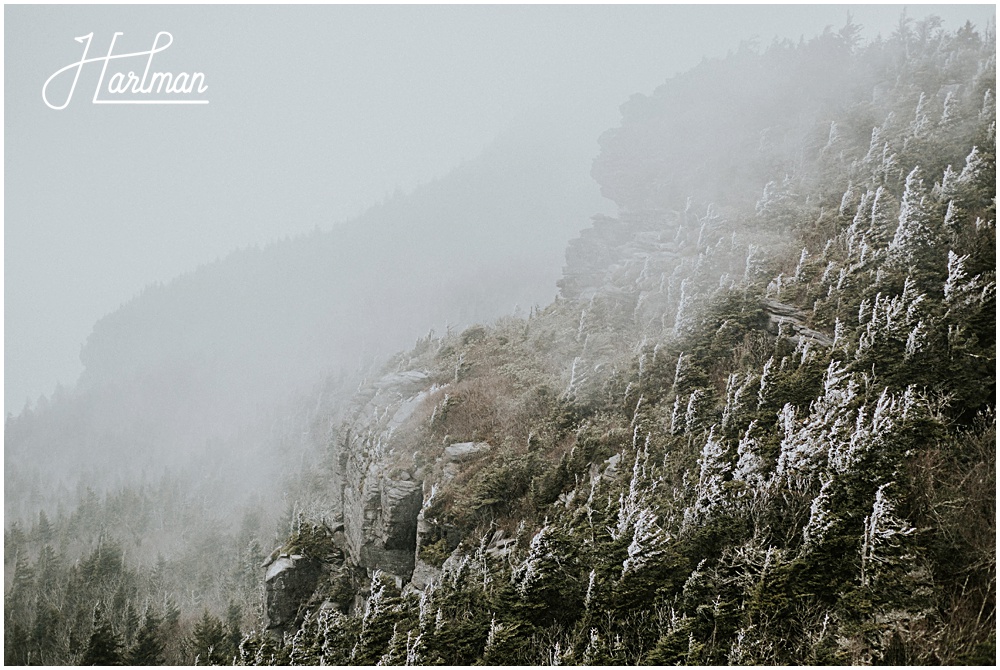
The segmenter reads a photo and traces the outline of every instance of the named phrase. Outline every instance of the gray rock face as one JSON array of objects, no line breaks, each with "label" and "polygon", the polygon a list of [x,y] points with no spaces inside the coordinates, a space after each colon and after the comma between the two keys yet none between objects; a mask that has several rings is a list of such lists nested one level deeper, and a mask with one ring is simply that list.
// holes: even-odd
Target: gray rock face
[{"label": "gray rock face", "polygon": [[774,300],[766,300],[765,305],[765,310],[768,317],[768,331],[776,335],[783,324],[793,332],[791,339],[798,344],[799,338],[807,340],[824,347],[832,346],[833,342],[832,338],[821,332],[806,327],[806,316],[803,311],[793,306]]},{"label": "gray rock face", "polygon": [[[289,556],[273,556],[266,577],[269,627],[278,633],[291,629],[304,608],[324,605],[355,613],[362,612],[370,594],[368,582],[375,571],[379,570],[394,578],[399,587],[423,588],[440,575],[440,569],[419,560],[418,523],[424,500],[423,470],[405,457],[395,453],[393,436],[399,431],[405,431],[414,414],[436,389],[428,373],[416,369],[386,375],[373,382],[360,395],[352,412],[354,419],[333,446],[334,469],[331,517],[343,521],[331,531],[344,553],[344,564],[334,569],[320,565],[315,573]],[[458,468],[460,464],[484,455],[492,448],[488,444],[468,442],[450,445],[442,457],[445,467]],[[313,594],[318,584],[317,577],[321,578],[328,592]],[[450,544],[457,545],[459,539],[447,535]]]},{"label": "gray rock face", "polygon": [[382,570],[405,582],[409,580],[414,568],[417,539],[417,518],[423,502],[423,483],[419,473],[411,466],[400,467],[392,452],[392,434],[405,427],[413,414],[435,389],[428,374],[420,370],[406,370],[385,375],[369,385],[354,408],[354,422],[341,443],[334,447],[335,471],[333,484],[344,526],[344,546],[347,563],[362,574]]},{"label": "gray rock face", "polygon": [[592,218],[592,227],[581,231],[580,236],[570,241],[566,253],[567,264],[558,283],[563,298],[588,300],[599,291],[615,292],[616,284],[624,286],[634,282],[640,273],[658,278],[661,273],[670,274],[681,252],[673,239],[676,228],[674,224],[666,226],[659,215],[648,216],[633,212],[622,213],[620,219],[599,215]]},{"label": "gray rock face", "polygon": [[416,561],[414,570],[411,579],[411,583],[414,589],[419,591],[424,589],[441,576],[441,569],[433,566],[418,558]]},{"label": "gray rock face", "polygon": [[417,519],[423,500],[422,483],[408,480],[393,480],[383,476],[377,463],[372,463],[360,477],[359,487],[347,485],[344,492],[345,529],[349,560],[360,567],[371,570],[380,569],[408,581],[413,570],[416,545]]},{"label": "gray rock face", "polygon": [[296,629],[299,623],[299,614],[301,605],[308,600],[315,589],[321,572],[321,566],[319,562],[296,555],[281,554],[267,566],[265,578],[265,599],[268,630],[280,635]]},{"label": "gray rock face", "polygon": [[465,442],[461,443],[455,443],[447,447],[444,454],[446,461],[450,463],[460,463],[474,460],[488,453],[493,448],[488,443],[482,442],[477,443],[471,442]]},{"label": "gray rock face", "polygon": [[416,536],[417,516],[420,512],[423,500],[422,487],[419,483],[407,480],[383,480],[381,495],[381,507],[382,513],[380,522],[376,529],[376,535],[386,550],[405,550],[412,551],[416,545]]},{"label": "gray rock face", "polygon": [[426,387],[429,376],[427,372],[418,370],[408,370],[408,371],[393,373],[385,376],[376,381],[374,385],[380,392],[388,392],[397,394],[403,397],[410,397],[420,392]]}]

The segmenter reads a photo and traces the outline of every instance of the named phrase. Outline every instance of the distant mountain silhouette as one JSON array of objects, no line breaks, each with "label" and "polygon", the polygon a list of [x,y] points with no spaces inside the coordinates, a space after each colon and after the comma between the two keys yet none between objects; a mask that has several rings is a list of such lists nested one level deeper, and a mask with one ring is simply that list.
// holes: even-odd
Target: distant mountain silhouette
[{"label": "distant mountain silhouette", "polygon": [[353,220],[258,248],[247,248],[160,285],[151,285],[122,307],[98,321],[80,353],[85,369],[75,388],[61,392],[24,415],[8,421],[6,463],[22,469],[46,454],[45,479],[61,471],[74,479],[80,468],[93,469],[96,477],[109,477],[126,467],[183,461],[182,453],[202,453],[207,440],[226,439],[266,410],[339,370],[357,371],[364,363],[408,346],[429,331],[463,326],[548,302],[555,294],[566,243],[600,206],[600,195],[588,172],[593,147],[570,138],[563,127],[523,127],[505,132],[479,156],[409,194],[397,193]]}]

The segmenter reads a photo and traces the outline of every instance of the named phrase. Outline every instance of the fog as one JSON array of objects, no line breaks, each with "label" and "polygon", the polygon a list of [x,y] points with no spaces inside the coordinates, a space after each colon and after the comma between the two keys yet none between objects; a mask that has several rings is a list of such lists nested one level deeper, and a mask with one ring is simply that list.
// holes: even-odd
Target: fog
[{"label": "fog", "polygon": [[[15,413],[59,384],[72,386],[83,369],[79,350],[95,322],[154,282],[164,282],[239,248],[338,224],[399,191],[407,192],[477,156],[504,128],[554,120],[571,146],[565,169],[596,195],[588,173],[599,133],[618,122],[618,104],[707,57],[721,56],[745,39],[800,38],[843,24],[849,8],[868,36],[890,33],[902,10],[899,6],[719,7],[60,7],[6,6],[5,409]],[[85,68],[74,103],[58,113],[43,106],[40,88],[50,74],[81,57],[74,37],[94,32],[94,53],[103,53],[114,30],[123,32],[116,50],[144,50],[159,30],[171,30],[176,42],[163,57],[172,67],[206,72],[211,105],[193,108],[91,105],[87,99],[97,80],[96,67]],[[919,7],[908,9],[914,18],[934,11],[948,21],[987,15],[990,8]],[[575,231],[567,224],[556,233],[567,238]]]},{"label": "fog", "polygon": [[[665,6],[131,6],[5,7],[5,663],[157,664],[432,661],[462,665],[477,659],[523,664],[600,656],[596,629],[559,620],[592,610],[618,662],[673,663],[664,605],[687,607],[716,524],[755,533],[743,548],[717,550],[760,567],[807,550],[814,516],[847,500],[837,552],[854,545],[865,517],[859,581],[845,571],[843,584],[863,586],[883,494],[924,480],[901,480],[903,450],[866,438],[864,416],[902,415],[890,429],[911,440],[908,421],[927,421],[928,454],[969,444],[970,454],[927,466],[943,508],[968,461],[992,474],[991,440],[995,255],[995,10],[993,6]],[[494,657],[495,613],[436,609],[443,647],[435,657],[395,626],[367,620],[390,611],[427,625],[432,583],[458,585],[471,546],[485,592],[502,583],[527,599],[555,555],[568,597],[543,604],[558,615],[504,631],[532,639]],[[863,444],[884,459],[847,496],[823,498],[853,460],[835,455],[821,412],[846,445]],[[770,629],[772,656],[723,655],[697,656],[694,633],[677,628],[691,662],[802,660],[776,655],[792,628]],[[323,635],[362,619],[359,642],[308,645],[309,610],[323,618]],[[967,659],[984,637],[975,631],[949,656],[852,655],[851,659]],[[823,641],[829,617],[812,608],[801,637]],[[946,555],[978,561],[979,543],[955,539]],[[141,88],[151,70],[171,82],[163,96]],[[483,639],[455,645],[449,616]],[[911,529],[888,501],[883,510],[902,539]],[[995,583],[972,584],[968,612]],[[745,504],[750,517],[709,517]],[[942,604],[959,591],[942,585]]]},{"label": "fog", "polygon": [[[844,7],[676,7],[220,7],[8,8],[6,49],[5,394],[8,417],[5,508],[15,515],[53,506],[83,483],[99,489],[157,477],[163,468],[214,471],[230,456],[242,462],[240,480],[274,492],[279,474],[325,445],[322,429],[289,451],[288,437],[339,407],[380,362],[430,332],[442,333],[546,306],[555,297],[568,243],[599,213],[615,214],[623,199],[677,210],[676,192],[718,202],[756,197],[769,165],[762,164],[724,180],[703,180],[699,171],[726,172],[728,104],[784,97],[782,126],[792,129],[811,103],[797,91],[758,90],[753,73],[717,92],[718,121],[693,125],[684,142],[677,142],[656,194],[636,195],[627,163],[620,183],[613,148],[600,169],[605,201],[589,171],[603,133],[646,102],[632,98],[699,62],[750,45],[814,35],[847,21]],[[82,57],[78,36],[93,32],[93,53],[103,53],[117,30],[116,53],[147,50],[161,29],[175,38],[157,67],[205,72],[209,104],[196,106],[96,105],[89,101],[101,74],[97,65],[83,67],[74,96],[63,110],[49,109],[40,90],[49,75]],[[894,6],[854,11],[869,36],[892,32],[902,12]],[[50,99],[68,99],[68,79],[50,89]],[[786,141],[792,149],[809,138],[793,133]],[[778,146],[775,160],[794,160]]]},{"label": "fog", "polygon": [[[214,495],[233,503],[232,483],[218,466],[229,458],[241,461],[239,481],[276,494],[281,473],[323,450],[327,434],[308,423],[323,415],[330,426],[352,391],[389,356],[422,338],[546,306],[555,297],[568,243],[599,213],[615,214],[632,185],[628,167],[620,184],[613,149],[600,168],[605,200],[589,171],[603,133],[615,125],[664,80],[700,62],[749,45],[811,37],[848,20],[845,7],[218,7],[6,8],[5,405],[9,419],[5,452],[8,514],[53,507],[83,484],[101,489],[157,478],[164,468],[215,472]],[[148,50],[160,30],[169,30],[175,41],[156,66],[205,73],[207,105],[99,105],[89,102],[101,74],[97,65],[84,66],[71,101],[68,78],[57,83],[42,100],[41,86],[51,74],[81,59],[79,36],[93,32],[93,53],[104,53],[114,32],[121,32],[115,53]],[[714,125],[694,124],[648,202],[677,210],[674,191],[710,200],[756,197],[766,164],[721,181],[698,176],[728,170],[723,113]],[[789,130],[811,102],[794,91],[755,91],[753,73],[716,94],[719,112],[739,98],[787,96],[780,111]],[[863,7],[851,12],[869,37],[893,31],[902,13],[897,7]],[[926,8],[916,12],[972,17],[989,9]],[[708,146],[712,161],[690,173]],[[809,138],[792,133],[791,148]],[[70,100],[58,111],[49,100]]]}]

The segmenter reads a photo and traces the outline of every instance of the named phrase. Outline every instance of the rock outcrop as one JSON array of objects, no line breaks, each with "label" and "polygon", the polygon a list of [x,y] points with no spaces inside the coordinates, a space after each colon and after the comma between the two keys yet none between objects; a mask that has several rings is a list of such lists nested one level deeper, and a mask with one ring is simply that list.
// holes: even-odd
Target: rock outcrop
[{"label": "rock outcrop", "polygon": [[282,553],[266,564],[265,583],[265,596],[267,623],[268,630],[279,636],[297,629],[303,614],[302,605],[313,594],[322,572],[322,567],[319,561],[299,555],[291,555]]},{"label": "rock outcrop", "polygon": [[393,575],[401,585],[409,581],[413,571],[416,547],[417,519],[423,501],[422,482],[395,480],[383,476],[379,463],[373,461],[359,479],[357,487],[347,486],[344,491],[345,524],[348,559],[352,563],[369,571],[378,569]]},{"label": "rock outcrop", "polygon": [[802,340],[807,340],[824,347],[833,345],[833,339],[822,332],[809,328],[806,324],[806,313],[796,307],[774,300],[766,300],[764,307],[768,319],[767,330],[773,334],[778,335],[783,325],[791,330],[790,339],[797,344]]},{"label": "rock outcrop", "polygon": [[601,215],[593,217],[591,227],[581,231],[579,237],[569,241],[563,276],[557,283],[564,298],[586,301],[599,292],[614,292],[622,286],[635,285],[640,278],[655,278],[655,282],[644,288],[649,290],[659,283],[661,275],[671,273],[681,252],[678,237],[678,221],[659,213],[622,213],[619,219]]},{"label": "rock outcrop", "polygon": [[266,563],[265,588],[268,630],[279,636],[296,629],[306,611],[327,608],[349,613],[362,612],[370,595],[370,579],[377,570],[392,576],[400,589],[411,581],[416,563],[418,517],[423,505],[423,483],[412,465],[402,467],[388,445],[394,432],[401,429],[433,389],[426,372],[411,370],[384,376],[360,391],[349,421],[331,448],[333,458],[332,509],[324,509],[324,516],[336,520],[333,528],[325,526],[324,550],[314,558],[301,555],[288,545],[275,551]]},{"label": "rock outcrop", "polygon": [[469,461],[475,460],[489,452],[493,448],[488,443],[482,442],[477,443],[473,442],[464,442],[462,443],[454,443],[447,447],[444,454],[446,461],[453,463],[463,463]]},{"label": "rock outcrop", "polygon": [[[402,430],[427,397],[436,390],[427,373],[419,370],[407,370],[383,376],[360,393],[361,399],[353,410],[354,422],[349,423],[343,439],[334,446],[336,499],[341,504],[336,512],[343,520],[346,563],[360,575],[371,575],[377,570],[390,574],[401,588],[411,580],[416,562],[417,546],[417,522],[424,500],[422,471],[392,451],[393,435]],[[353,608],[363,607],[365,590],[360,584]]]}]

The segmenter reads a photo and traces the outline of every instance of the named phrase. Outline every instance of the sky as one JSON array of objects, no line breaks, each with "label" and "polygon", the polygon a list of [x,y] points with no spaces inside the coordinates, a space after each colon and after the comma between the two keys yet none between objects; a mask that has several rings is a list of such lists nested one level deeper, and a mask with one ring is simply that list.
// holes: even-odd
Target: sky
[{"label": "sky", "polygon": [[[698,6],[62,6],[4,7],[4,335],[4,405],[11,413],[60,384],[71,386],[82,370],[78,353],[94,323],[154,282],[163,282],[241,247],[263,244],[347,220],[398,190],[409,191],[474,157],[503,129],[537,119],[556,120],[596,151],[599,133],[618,124],[618,106],[634,93],[649,93],[670,76],[693,67],[704,57],[722,57],[745,39],[806,38],[843,25],[850,11],[867,38],[891,33],[902,13],[902,5]],[[85,65],[69,105],[60,111],[47,107],[41,89],[52,73],[80,59],[84,46],[73,38],[93,33],[90,55],[104,55],[115,31],[121,32],[114,53],[149,50],[158,31],[169,31],[175,40],[155,61],[167,71],[204,72],[208,105],[96,105],[91,103],[101,64]],[[936,13],[950,30],[970,19],[981,28],[995,18],[995,5],[908,6],[912,18]]]}]

